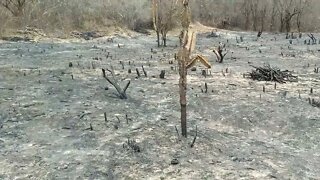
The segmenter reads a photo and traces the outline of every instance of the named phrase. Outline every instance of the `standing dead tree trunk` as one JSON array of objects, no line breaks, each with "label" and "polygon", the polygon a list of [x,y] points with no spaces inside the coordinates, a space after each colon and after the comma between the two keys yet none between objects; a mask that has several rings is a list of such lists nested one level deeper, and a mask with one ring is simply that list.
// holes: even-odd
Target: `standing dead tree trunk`
[{"label": "standing dead tree trunk", "polygon": [[278,8],[277,5],[278,0],[273,0],[272,3],[272,7],[271,18],[270,22],[269,31],[273,31],[276,24],[277,8]]},{"label": "standing dead tree trunk", "polygon": [[285,30],[288,34],[291,30],[291,22],[294,16],[296,16],[299,12],[300,7],[295,4],[295,0],[279,0],[278,3],[279,7],[280,19],[280,32],[284,32]]},{"label": "standing dead tree trunk", "polygon": [[242,13],[244,14],[245,18],[245,24],[244,26],[245,30],[249,30],[250,28],[250,22],[251,12],[250,5],[251,1],[247,1],[249,0],[245,1],[244,1],[241,10],[242,8]]},{"label": "standing dead tree trunk", "polygon": [[299,2],[297,6],[298,10],[297,14],[296,21],[297,28],[299,33],[301,33],[301,29],[302,19],[305,9],[309,6],[310,6],[310,1],[308,0],[299,0]]},{"label": "standing dead tree trunk", "polygon": [[255,32],[258,28],[258,23],[259,19],[258,14],[258,1],[251,1],[250,6],[251,13],[253,24],[252,23],[253,27],[253,29]]},{"label": "standing dead tree trunk", "polygon": [[196,41],[196,37],[195,33],[190,31],[189,28],[191,20],[190,21],[191,15],[189,5],[189,0],[182,0],[183,7],[181,20],[182,30],[179,37],[180,41],[180,45],[177,57],[179,69],[179,76],[180,74],[179,83],[180,104],[181,108],[181,126],[182,136],[187,137],[187,100],[186,96],[187,88],[187,69],[191,68],[195,63],[199,61],[208,68],[211,68],[211,66],[207,59],[201,55],[197,55],[191,59],[191,54],[195,47]]},{"label": "standing dead tree trunk", "polygon": [[[173,18],[174,20],[176,13],[176,2],[173,0],[168,0],[164,1],[158,0],[153,0],[152,3],[153,20],[154,30],[156,31],[157,37],[158,46],[159,48],[162,44],[165,48],[167,44],[167,33],[173,28],[174,24]],[[161,38],[160,40],[160,36],[161,34]]]},{"label": "standing dead tree trunk", "polygon": [[286,32],[289,33],[291,30],[291,21],[294,16],[298,14],[298,11],[295,9],[293,13],[287,12],[286,12],[284,21],[285,21]]},{"label": "standing dead tree trunk", "polygon": [[300,12],[297,14],[297,17],[296,21],[298,32],[301,33],[301,23],[302,15],[302,11],[298,11]]},{"label": "standing dead tree trunk", "polygon": [[259,13],[260,15],[260,22],[261,24],[259,32],[260,30],[261,32],[265,30],[265,24],[267,12],[267,5],[264,5],[260,11]]},{"label": "standing dead tree trunk", "polygon": [[190,22],[190,11],[189,4],[188,0],[183,0],[183,9],[181,22],[182,26],[182,30],[179,39],[180,37],[180,48],[178,54],[179,76],[180,74],[179,85],[180,102],[181,110],[181,124],[182,136],[187,137],[187,101],[186,97],[187,83],[187,65],[186,65],[190,60],[190,53],[191,49],[188,50],[187,45],[188,47],[188,39],[189,41],[188,33]]},{"label": "standing dead tree trunk", "polygon": [[158,2],[157,0],[153,0],[152,3],[152,11],[153,23],[154,29],[156,32],[157,38],[157,43],[159,48],[160,46],[160,22]]},{"label": "standing dead tree trunk", "polygon": [[111,70],[107,69],[111,74],[112,75],[112,79],[111,79],[108,77],[106,75],[105,69],[102,69],[103,76],[109,83],[115,87],[119,95],[119,98],[122,99],[127,99],[126,91],[128,88],[130,84],[130,80],[123,89],[121,88],[116,78],[115,77],[113,68],[111,66]]}]

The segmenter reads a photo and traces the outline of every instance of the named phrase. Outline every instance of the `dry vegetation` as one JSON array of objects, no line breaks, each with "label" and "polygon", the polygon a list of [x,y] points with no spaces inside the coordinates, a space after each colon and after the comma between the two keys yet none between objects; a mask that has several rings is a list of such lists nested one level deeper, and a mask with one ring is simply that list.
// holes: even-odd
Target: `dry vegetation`
[{"label": "dry vegetation", "polygon": [[[152,22],[152,3],[159,1],[136,0],[127,1],[125,0],[99,0],[95,1],[79,0],[69,0],[53,1],[45,0],[41,1],[9,0],[0,0],[1,5],[0,10],[0,35],[13,30],[26,28],[26,26],[35,27],[57,36],[60,36],[74,30],[102,30],[107,31],[109,26],[124,27],[141,32],[146,29],[153,29]],[[220,28],[233,29],[273,31],[318,31],[319,18],[320,14],[317,9],[320,3],[315,0],[235,0],[228,1],[219,0],[199,0],[190,2],[193,19],[207,25],[215,26]],[[173,18],[175,10],[175,1],[160,1],[158,7],[160,7],[159,15],[155,26],[160,26],[158,33],[162,33],[163,41],[165,41],[166,33],[176,25],[179,24]]]}]

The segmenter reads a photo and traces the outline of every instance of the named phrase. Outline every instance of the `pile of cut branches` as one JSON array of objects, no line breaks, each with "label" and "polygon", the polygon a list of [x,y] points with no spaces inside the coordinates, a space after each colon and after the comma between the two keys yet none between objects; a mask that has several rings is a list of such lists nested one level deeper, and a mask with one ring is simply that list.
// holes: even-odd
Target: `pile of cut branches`
[{"label": "pile of cut branches", "polygon": [[251,66],[254,68],[256,68],[246,75],[249,78],[260,81],[273,81],[281,83],[291,82],[295,82],[299,79],[297,78],[299,77],[292,75],[292,71],[285,70],[283,71],[276,67],[272,67],[269,65],[265,65],[261,67],[252,66],[251,64]]}]

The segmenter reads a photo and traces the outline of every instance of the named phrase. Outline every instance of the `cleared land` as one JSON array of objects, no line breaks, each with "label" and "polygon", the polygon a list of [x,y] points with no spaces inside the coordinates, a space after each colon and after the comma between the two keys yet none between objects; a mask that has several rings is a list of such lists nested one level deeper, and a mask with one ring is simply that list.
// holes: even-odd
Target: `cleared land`
[{"label": "cleared land", "polygon": [[[320,179],[320,109],[309,104],[308,97],[319,102],[320,88],[320,74],[313,72],[320,64],[320,45],[305,45],[304,40],[310,40],[305,33],[301,39],[293,39],[291,45],[284,34],[264,34],[258,40],[255,33],[219,31],[220,37],[207,38],[208,33],[198,34],[197,52],[209,58],[213,66],[207,78],[201,75],[202,66],[197,66],[197,71],[188,71],[188,121],[189,135],[188,139],[179,140],[174,126],[180,130],[180,116],[177,63],[174,59],[178,38],[170,37],[167,48],[156,48],[155,37],[141,35],[133,37],[114,36],[112,42],[106,38],[77,42],[56,42],[44,41],[39,43],[21,42],[0,42],[0,179],[166,179]],[[250,65],[261,66],[266,63],[284,70],[294,70],[294,74],[299,76],[299,81],[279,85],[274,90],[274,82],[254,81],[243,77],[244,73],[252,71]],[[129,98],[125,101],[117,98],[115,89],[102,77],[101,68],[110,68],[110,64],[114,67],[117,78],[122,81],[122,86],[130,79],[131,84],[127,92]],[[216,63],[214,54],[211,49],[220,42],[225,43],[229,52],[223,64]],[[127,146],[128,138],[135,141],[141,152],[136,152]],[[198,137],[193,148],[189,146],[193,139],[196,125],[198,130]],[[165,79],[159,79],[160,70],[166,70]],[[208,83],[208,93],[202,93],[204,83]],[[179,165],[170,165],[174,157],[179,161]],[[243,42],[236,43],[236,37],[243,36]],[[140,71],[141,77],[137,79],[136,68]],[[142,64],[147,72],[146,78],[142,71]],[[120,60],[125,65],[123,70]],[[105,122],[104,113],[108,116]]]}]

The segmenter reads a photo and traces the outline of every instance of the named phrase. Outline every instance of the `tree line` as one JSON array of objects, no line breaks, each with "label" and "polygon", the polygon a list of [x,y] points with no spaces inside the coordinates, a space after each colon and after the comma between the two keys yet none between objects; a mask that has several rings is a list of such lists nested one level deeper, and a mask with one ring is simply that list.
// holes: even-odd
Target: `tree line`
[{"label": "tree line", "polygon": [[[179,15],[177,12],[176,0],[168,0],[164,1],[160,0],[97,0],[93,1],[83,0],[61,0],[57,1],[43,0],[0,0],[0,23],[18,27],[29,26],[34,26],[45,30],[60,29],[82,29],[97,28],[107,25],[125,26],[133,30],[138,30],[142,28],[146,28],[155,29],[159,37],[165,44],[167,31],[175,27],[179,23],[175,21]],[[293,31],[301,32],[306,31],[317,31],[320,14],[317,10],[320,5],[320,1],[314,0],[214,0],[191,0],[189,4],[192,14],[192,20],[201,22],[203,24],[220,28],[240,30],[290,32]],[[14,20],[15,24],[8,22]]]}]

